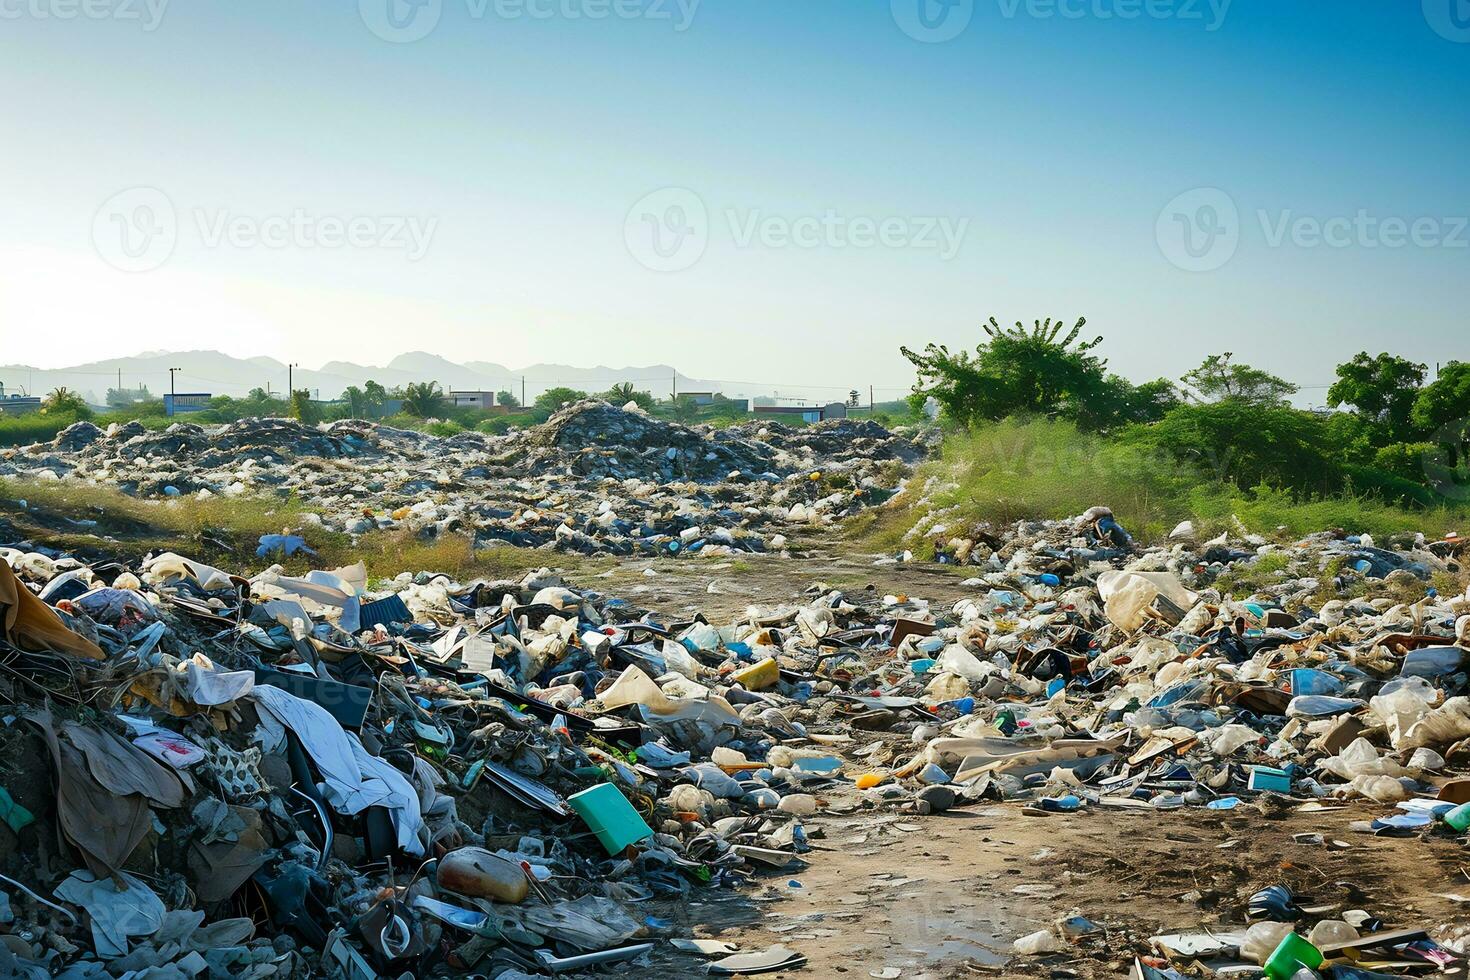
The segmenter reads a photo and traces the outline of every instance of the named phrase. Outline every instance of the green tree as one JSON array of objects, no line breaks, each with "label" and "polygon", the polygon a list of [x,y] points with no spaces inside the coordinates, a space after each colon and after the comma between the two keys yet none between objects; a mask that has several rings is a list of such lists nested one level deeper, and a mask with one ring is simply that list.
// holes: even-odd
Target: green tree
[{"label": "green tree", "polygon": [[540,394],[535,400],[534,405],[539,408],[554,412],[561,408],[564,404],[576,402],[588,398],[588,393],[567,387],[553,387]]},{"label": "green tree", "polygon": [[[1001,328],[993,316],[983,327],[986,337],[973,352],[951,352],[945,345],[929,344],[921,353],[902,346],[901,353],[915,366],[918,375],[910,403],[921,407],[928,397],[934,397],[948,417],[964,425],[981,420],[998,420],[1017,414],[1070,418],[1095,429],[1117,420],[1109,407],[1128,403],[1130,384],[1107,374],[1106,361],[1093,353],[1103,338],[1080,339],[1087,320],[1081,318],[1068,330],[1062,321],[1036,320],[1029,329],[1019,322],[1012,328]],[[1159,394],[1150,388],[1143,402]]]},{"label": "green tree", "polygon": [[699,418],[700,407],[694,398],[689,395],[677,395],[668,404],[670,416],[676,420],[687,424],[695,421]]},{"label": "green tree", "polygon": [[42,403],[41,412],[50,415],[69,415],[79,419],[90,419],[94,414],[81,395],[63,386],[52,390]]},{"label": "green tree", "polygon": [[1281,404],[1300,389],[1295,385],[1263,370],[1232,362],[1233,353],[1226,353],[1207,356],[1200,366],[1185,374],[1181,379],[1200,400],[1210,402],[1233,400],[1259,405]]},{"label": "green tree", "polygon": [[1345,476],[1326,421],[1322,416],[1285,405],[1263,405],[1239,398],[1227,398],[1213,403],[1179,405],[1157,423],[1129,428],[1124,440],[1156,449],[1214,479],[1232,481],[1242,487],[1252,487],[1262,483],[1298,491],[1327,493],[1341,491]]},{"label": "green tree", "polygon": [[136,388],[108,388],[105,397],[105,405],[114,408],[127,408],[132,406],[137,402],[150,400],[151,394],[146,386],[140,386]]},{"label": "green tree", "polygon": [[1411,422],[1422,432],[1432,433],[1450,425],[1462,426],[1470,422],[1470,363],[1450,361],[1439,372],[1435,380],[1423,387],[1416,397],[1410,413]]},{"label": "green tree", "polygon": [[512,409],[520,408],[521,404],[520,400],[509,390],[502,390],[496,392],[495,396],[497,405]]},{"label": "green tree", "polygon": [[1373,357],[1361,351],[1350,362],[1336,366],[1337,380],[1327,392],[1327,402],[1332,407],[1351,406],[1358,415],[1379,429],[1381,436],[1374,441],[1379,445],[1410,439],[1414,434],[1412,412],[1425,378],[1426,366],[1385,352]]},{"label": "green tree", "polygon": [[359,419],[368,417],[369,411],[368,397],[363,389],[354,385],[346,388],[343,392],[342,397],[346,404],[349,418]]},{"label": "green tree", "polygon": [[407,414],[420,418],[436,417],[442,415],[446,404],[444,395],[437,382],[410,383],[403,389],[403,409]]},{"label": "green tree", "polygon": [[315,425],[320,421],[322,416],[321,407],[311,397],[310,391],[306,389],[292,391],[289,403],[289,416],[309,425]]},{"label": "green tree", "polygon": [[624,405],[631,401],[646,410],[652,409],[656,402],[654,398],[649,392],[637,389],[633,382],[623,382],[611,386],[601,397],[610,403],[619,406]]},{"label": "green tree", "polygon": [[388,393],[384,386],[373,380],[369,379],[364,384],[363,389],[368,405],[375,409],[381,409],[389,399]]}]

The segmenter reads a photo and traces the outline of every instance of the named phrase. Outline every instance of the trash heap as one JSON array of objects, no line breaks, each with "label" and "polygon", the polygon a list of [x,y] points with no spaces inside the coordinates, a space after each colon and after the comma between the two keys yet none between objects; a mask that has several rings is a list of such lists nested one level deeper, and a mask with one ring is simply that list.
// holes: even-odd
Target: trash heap
[{"label": "trash heap", "polygon": [[[153,555],[136,567],[80,561],[31,541],[0,549],[0,694],[14,707],[0,736],[0,813],[10,830],[0,831],[0,975],[27,977],[217,977],[538,976],[631,961],[646,966],[675,949],[722,951],[670,933],[673,924],[639,909],[643,902],[744,883],[758,872],[797,866],[808,847],[800,817],[817,809],[804,783],[832,781],[837,759],[802,747],[828,742],[793,719],[803,703],[834,687],[814,673],[795,686],[776,658],[816,667],[819,649],[799,650],[832,615],[803,610],[721,631],[702,621],[665,624],[620,600],[572,589],[545,569],[520,581],[458,583],[424,572],[370,585],[362,565],[289,576],[276,565],[249,580],[171,552]],[[727,950],[711,972],[750,972],[752,953]],[[785,953],[759,961],[798,966],[801,956]]]},{"label": "trash heap", "polygon": [[354,535],[401,528],[426,537],[455,532],[472,534],[480,546],[499,542],[593,554],[664,556],[781,551],[792,528],[826,524],[889,498],[906,468],[927,452],[917,436],[891,433],[871,421],[831,420],[799,430],[771,422],[714,430],[655,419],[631,404],[623,409],[590,399],[564,408],[541,425],[500,436],[466,432],[445,438],[353,419],[313,428],[289,419],[248,419],[209,428],[183,421],[153,432],[134,422],[103,429],[78,421],[49,442],[0,452],[0,476],[109,485],[140,497],[291,495],[311,508],[307,519],[325,529]]},{"label": "trash heap", "polygon": [[[1436,542],[1414,534],[1386,549],[1367,536],[1328,531],[1284,544],[1240,531],[1201,541],[1189,521],[1174,529],[1167,547],[1141,549],[1106,506],[1069,520],[1021,522],[1010,528],[930,529],[937,560],[985,570],[965,583],[980,592],[939,614],[896,623],[895,658],[856,685],[872,689],[857,702],[878,716],[872,726],[910,728],[917,752],[895,738],[871,747],[884,780],[870,790],[925,813],[983,799],[1014,801],[1030,813],[1196,809],[1271,817],[1299,809],[1339,820],[1341,833],[1460,837],[1470,830],[1470,602],[1466,573],[1470,541],[1455,534]],[[1340,917],[1309,907],[1276,885],[1277,904],[1247,909],[1244,918],[1200,932],[1155,937],[1134,968],[1138,978],[1181,977],[1168,965],[1265,965],[1267,977],[1292,978],[1300,967],[1340,964],[1333,977],[1382,976],[1349,968],[1348,961],[1427,968],[1461,962],[1470,950],[1470,930],[1458,929],[1440,946],[1421,928],[1391,928],[1361,909]],[[1067,949],[1079,937],[1060,927],[1018,939],[1015,952],[1035,956]]]},{"label": "trash heap", "polygon": [[[30,541],[0,551],[0,694],[14,706],[0,735],[1,833],[0,975],[98,977],[149,967],[148,977],[481,975],[513,979],[626,963],[652,971],[676,951],[712,956],[711,973],[754,973],[801,966],[798,950],[743,951],[683,935],[644,904],[747,883],[799,867],[829,812],[889,809],[922,815],[1007,801],[1021,813],[1200,810],[1272,815],[1307,806],[1348,833],[1465,837],[1470,822],[1470,605],[1459,538],[1382,549],[1367,537],[1328,533],[1284,545],[1234,534],[1200,542],[1183,526],[1168,546],[1142,550],[1102,507],[1071,521],[1023,523],[998,533],[966,597],[944,609],[905,595],[813,588],[786,607],[749,609],[735,623],[675,622],[540,571],[517,581],[458,582],[424,571],[370,582],[362,565],[289,576],[277,566],[246,579],[169,552],[132,567],[82,563]],[[1466,955],[1464,932],[1407,929],[1386,910],[1326,916],[1287,891],[1240,910],[1239,930],[1157,936],[1136,953],[1136,977],[1170,977],[1198,958],[1267,968],[1267,976],[1365,977],[1348,960],[1442,969]],[[1016,941],[1016,956],[1084,956],[1091,923],[1072,920]],[[1254,572],[1271,583],[1238,596]]]}]

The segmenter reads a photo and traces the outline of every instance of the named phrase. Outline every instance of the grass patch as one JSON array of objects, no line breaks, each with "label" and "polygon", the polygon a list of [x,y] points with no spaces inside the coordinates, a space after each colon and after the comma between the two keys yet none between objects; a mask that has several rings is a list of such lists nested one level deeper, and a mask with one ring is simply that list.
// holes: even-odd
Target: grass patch
[{"label": "grass patch", "polygon": [[[198,498],[191,496],[162,500],[135,498],[114,488],[69,481],[21,481],[0,478],[0,513],[21,535],[48,546],[87,554],[103,554],[134,562],[150,552],[169,550],[247,576],[279,562],[291,573],[365,562],[373,579],[423,570],[446,574],[458,579],[515,577],[545,565],[571,570],[580,570],[587,560],[575,554],[509,547],[475,548],[469,535],[452,534],[426,539],[405,530],[376,531],[360,536],[355,544],[347,534],[327,531],[307,520],[309,509],[293,497]],[[302,534],[317,556],[256,556],[259,536],[285,531]]]},{"label": "grass patch", "polygon": [[939,457],[921,465],[909,481],[908,490],[890,505],[860,517],[850,524],[849,535],[864,547],[877,552],[893,552],[905,546],[919,553],[935,527],[945,528],[945,536],[961,535],[983,521],[999,529],[1023,519],[1058,519],[1074,516],[1099,503],[1111,507],[1121,523],[1143,541],[1160,542],[1179,521],[1193,520],[1201,533],[1212,535],[1235,527],[1237,518],[1247,529],[1281,541],[1330,528],[1370,533],[1379,538],[1421,531],[1430,537],[1470,526],[1470,509],[1463,506],[1408,507],[1389,504],[1368,495],[1307,496],[1269,487],[1242,488],[1149,446],[1083,433],[1069,422],[1009,420],[950,434]]}]

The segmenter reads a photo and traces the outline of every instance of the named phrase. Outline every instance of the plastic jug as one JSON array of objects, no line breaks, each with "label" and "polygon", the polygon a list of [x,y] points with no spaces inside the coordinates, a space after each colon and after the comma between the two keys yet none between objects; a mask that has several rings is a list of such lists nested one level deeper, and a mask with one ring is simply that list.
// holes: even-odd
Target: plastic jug
[{"label": "plastic jug", "polygon": [[1315,946],[1295,932],[1289,932],[1264,964],[1264,975],[1272,980],[1290,980],[1300,968],[1317,969],[1324,961],[1324,956]]},{"label": "plastic jug", "polygon": [[1458,832],[1465,832],[1470,829],[1470,802],[1466,802],[1445,813],[1444,820],[1449,826]]}]

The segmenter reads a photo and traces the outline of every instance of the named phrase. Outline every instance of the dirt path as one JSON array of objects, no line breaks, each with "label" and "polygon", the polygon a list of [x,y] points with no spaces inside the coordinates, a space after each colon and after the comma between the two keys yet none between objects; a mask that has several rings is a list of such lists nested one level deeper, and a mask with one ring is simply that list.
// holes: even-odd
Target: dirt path
[{"label": "dirt path", "polygon": [[[1387,838],[1348,832],[1347,825],[1381,809],[1360,806],[1272,819],[1250,808],[1225,817],[1209,811],[1095,811],[1042,817],[1024,816],[1018,804],[993,804],[927,817],[862,810],[807,818],[808,833],[823,832],[805,870],[766,876],[754,894],[700,894],[680,920],[696,936],[722,939],[750,950],[783,943],[809,957],[806,969],[772,976],[882,976],[885,968],[898,968],[902,980],[936,980],[978,976],[1033,978],[1063,967],[1082,979],[1126,977],[1134,954],[1147,951],[1149,936],[1173,932],[1238,931],[1249,894],[1277,882],[1339,909],[1365,909],[1394,929],[1470,921],[1470,907],[1442,896],[1470,894],[1470,853],[1452,839]],[[1107,930],[1044,959],[1013,956],[1013,940],[1078,913]],[[1327,844],[1295,843],[1292,835],[1321,833]],[[692,971],[698,962],[685,959],[668,964]],[[846,808],[836,796],[832,811]]]}]

